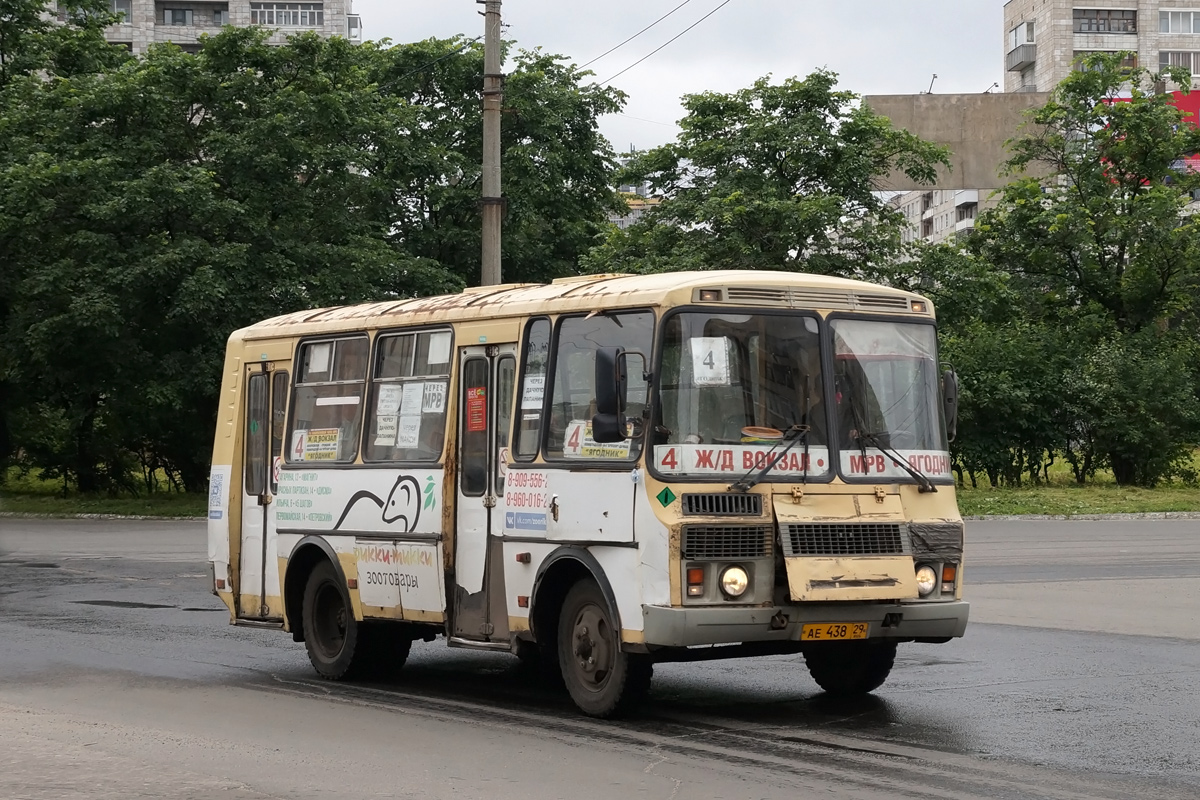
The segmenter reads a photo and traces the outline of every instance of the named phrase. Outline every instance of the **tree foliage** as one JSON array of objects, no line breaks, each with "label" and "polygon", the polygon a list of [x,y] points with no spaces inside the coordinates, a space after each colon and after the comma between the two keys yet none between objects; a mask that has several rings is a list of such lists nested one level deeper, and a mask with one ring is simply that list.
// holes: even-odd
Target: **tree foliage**
[{"label": "tree foliage", "polygon": [[663,201],[637,225],[611,233],[606,243],[587,259],[593,270],[654,271],[677,269],[778,269],[842,275],[873,275],[875,269],[890,262],[900,251],[901,220],[876,191],[880,178],[897,168],[918,181],[933,181],[936,165],[946,163],[947,152],[891,125],[859,102],[858,95],[836,89],[836,74],[821,70],[803,79],[791,78],[774,85],[766,77],[732,94],[708,92],[684,97],[685,114],[677,141],[635,156],[623,174],[623,183],[648,182],[652,194],[661,195]]},{"label": "tree foliage", "polygon": [[[253,321],[300,308],[450,291],[477,279],[479,267],[479,113],[482,54],[456,40],[395,47],[299,35],[283,46],[268,46],[262,30],[228,28],[193,55],[167,44],[99,71],[53,74],[32,67],[0,89],[0,252],[3,263],[5,426],[11,432],[3,452],[87,491],[130,488],[131,467],[164,471],[187,489],[204,488],[225,342],[230,331]],[[620,104],[617,93],[577,87],[581,75],[548,54],[525,53],[507,87],[514,114],[506,140],[512,172],[538,178],[536,187],[510,177],[510,242],[506,252],[519,276],[543,278],[570,272],[612,205],[606,152],[595,134],[595,116]],[[107,52],[99,27],[78,28],[98,52]]]},{"label": "tree foliage", "polygon": [[1200,151],[1200,132],[1153,86],[1166,79],[1190,86],[1188,74],[1170,68],[1160,75],[1121,66],[1121,56],[1102,54],[1090,57],[1054,91],[1048,103],[1031,114],[1027,128],[1011,145],[1014,180],[999,192],[996,207],[980,216],[966,254],[925,253],[909,271],[937,275],[946,352],[963,374],[963,434],[957,446],[961,464],[1005,482],[1019,482],[1021,472],[1061,453],[1081,482],[1103,467],[1110,467],[1119,483],[1149,485],[1173,476],[1192,478],[1191,453],[1200,437],[1200,416],[1196,412],[1197,289],[1200,284],[1200,227],[1188,208],[1192,192],[1200,186],[1200,177],[1184,160]]}]

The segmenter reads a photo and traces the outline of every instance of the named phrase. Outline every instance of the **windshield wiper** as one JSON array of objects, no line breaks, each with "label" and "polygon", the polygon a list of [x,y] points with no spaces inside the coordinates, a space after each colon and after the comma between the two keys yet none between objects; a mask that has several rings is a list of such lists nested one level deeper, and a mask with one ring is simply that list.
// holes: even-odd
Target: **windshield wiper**
[{"label": "windshield wiper", "polygon": [[[729,487],[729,491],[744,493],[761,481],[764,477],[793,446],[803,438],[807,442],[810,426],[802,424],[791,425],[785,434],[785,438],[791,436],[784,448],[777,453],[774,452],[784,440],[778,442],[767,452],[768,462],[751,479],[749,476],[753,470],[749,471],[741,478]],[[807,464],[805,464],[805,472],[807,472]]]},{"label": "windshield wiper", "polygon": [[936,486],[922,473],[913,467],[893,449],[883,444],[878,434],[865,431],[865,424],[855,399],[854,393],[851,389],[847,396],[848,404],[853,421],[856,426],[854,438],[856,438],[865,457],[867,444],[871,445],[890,457],[903,469],[917,481],[919,492],[924,493],[937,492]]},{"label": "windshield wiper", "polygon": [[857,435],[860,444],[864,442],[876,448],[893,459],[895,463],[907,472],[917,481],[921,493],[937,492],[936,486],[930,481],[928,477],[912,466],[895,450],[883,444],[878,435],[874,433],[860,431]]}]

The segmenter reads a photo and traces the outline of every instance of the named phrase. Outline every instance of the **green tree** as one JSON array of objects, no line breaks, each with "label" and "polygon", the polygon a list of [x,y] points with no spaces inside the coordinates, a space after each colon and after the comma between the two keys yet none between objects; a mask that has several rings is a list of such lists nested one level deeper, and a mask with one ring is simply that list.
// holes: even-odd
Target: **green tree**
[{"label": "green tree", "polygon": [[[7,126],[11,120],[10,109],[22,107],[42,83],[57,77],[84,74],[116,66],[129,57],[124,48],[112,46],[104,40],[103,29],[113,19],[106,0],[64,0],[58,4],[58,20],[47,14],[47,0],[0,0],[0,171],[21,155],[11,149],[12,138],[21,134]],[[13,381],[14,366],[5,349],[0,347],[0,483],[4,480],[6,469],[15,447],[10,421],[17,408],[18,389]],[[25,266],[9,249],[8,243],[0,234],[0,332],[6,328],[14,293]]]},{"label": "green tree", "polygon": [[[1195,303],[1200,282],[1200,226],[1187,209],[1191,193],[1200,187],[1200,175],[1185,166],[1185,158],[1200,151],[1200,133],[1154,85],[1167,80],[1190,87],[1187,71],[1169,68],[1157,74],[1121,66],[1122,54],[1096,54],[1058,86],[1045,106],[1031,113],[1027,130],[1011,144],[1013,156],[1008,166],[1018,177],[1001,190],[997,207],[980,217],[970,250],[1007,276],[1009,288],[1021,296],[1020,314],[1041,331],[1069,353],[1071,362],[1062,369],[1058,404],[1067,454],[1081,480],[1105,460],[1120,484],[1152,484],[1179,471],[1200,432],[1195,414],[1195,382],[1184,354],[1200,329]],[[1192,387],[1190,400],[1184,403],[1180,381]]]},{"label": "green tree", "polygon": [[588,266],[595,271],[656,271],[676,269],[776,269],[870,277],[900,252],[901,217],[877,193],[879,179],[896,168],[917,181],[932,182],[937,164],[946,164],[947,151],[892,126],[861,103],[857,94],[836,90],[836,74],[820,70],[802,80],[791,78],[774,85],[766,77],[732,94],[708,92],[683,97],[686,112],[677,141],[636,156],[623,173],[622,182],[645,183],[664,200],[640,222],[624,230],[612,230],[606,242],[587,257]]},{"label": "green tree", "polygon": [[[578,272],[580,258],[606,229],[608,214],[621,206],[612,187],[614,152],[598,131],[598,118],[622,109],[625,96],[618,90],[584,82],[588,74],[541,50],[519,51],[513,57],[505,82],[501,133],[502,187],[506,205],[502,241],[502,269],[505,281],[544,281]],[[434,39],[385,50],[371,77],[383,95],[404,100],[414,113],[389,144],[378,165],[396,186],[397,198],[409,211],[398,219],[394,238],[412,255],[434,259],[470,285],[480,280],[482,121],[479,97],[483,68],[483,46],[460,39]]]},{"label": "green tree", "polygon": [[398,209],[389,180],[374,172],[378,146],[412,119],[411,107],[377,92],[368,75],[378,51],[306,34],[281,47],[267,46],[265,32],[234,29],[210,40],[198,57],[164,45],[116,70],[28,85],[25,105],[7,107],[8,159],[0,176],[0,234],[9,258],[22,265],[4,338],[22,408],[14,416],[16,442],[37,466],[67,477],[83,491],[123,488],[135,452],[168,469],[189,489],[204,488],[225,338],[231,330],[251,321],[302,308],[449,290],[460,284],[433,262],[411,257],[389,241]]},{"label": "green tree", "polygon": [[[390,47],[300,34],[283,46],[269,46],[262,31],[240,29],[208,38],[197,56],[166,45],[104,72],[26,80],[14,86],[0,116],[0,243],[6,261],[22,266],[5,280],[10,309],[2,332],[12,407],[4,414],[26,462],[88,491],[130,488],[131,467],[161,468],[189,490],[205,485],[225,339],[238,326],[297,309],[456,290],[479,276],[479,111],[482,59],[478,49],[456,41]],[[593,241],[612,205],[611,153],[595,129],[595,116],[620,106],[618,92],[578,87],[581,73],[542,53],[521,53],[508,83],[506,273],[510,279],[543,279],[576,271],[579,253]]]}]

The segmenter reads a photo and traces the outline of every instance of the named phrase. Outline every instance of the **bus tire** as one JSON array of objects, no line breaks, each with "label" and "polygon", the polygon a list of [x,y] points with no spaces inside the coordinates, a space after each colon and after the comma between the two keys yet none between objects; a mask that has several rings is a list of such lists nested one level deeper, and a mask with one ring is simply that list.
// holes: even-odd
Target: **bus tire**
[{"label": "bus tire", "polygon": [[647,655],[622,652],[620,632],[601,590],[594,580],[582,579],[571,587],[564,600],[559,621],[558,642],[558,658],[564,683],[572,699],[580,710],[592,717],[609,718],[623,715],[646,694],[650,685],[653,666]]},{"label": "bus tire", "polygon": [[898,644],[893,641],[868,641],[830,642],[812,646],[804,650],[805,662],[814,681],[829,695],[839,697],[859,696],[875,690],[885,682],[893,666]]},{"label": "bus tire", "polygon": [[302,616],[305,634],[305,646],[314,669],[321,677],[331,680],[339,680],[351,678],[362,672],[371,655],[362,626],[355,620],[348,592],[333,565],[325,559],[316,564],[308,577],[303,595]]}]

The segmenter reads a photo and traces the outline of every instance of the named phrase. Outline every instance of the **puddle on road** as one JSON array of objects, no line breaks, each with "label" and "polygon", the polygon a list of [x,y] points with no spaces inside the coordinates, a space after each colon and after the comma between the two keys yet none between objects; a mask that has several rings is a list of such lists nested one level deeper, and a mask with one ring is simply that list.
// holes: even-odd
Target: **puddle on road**
[{"label": "puddle on road", "polygon": [[173,605],[158,604],[127,601],[105,600],[89,600],[87,601],[70,601],[75,604],[80,604],[100,606],[126,608],[158,609],[173,608],[177,607]]}]

